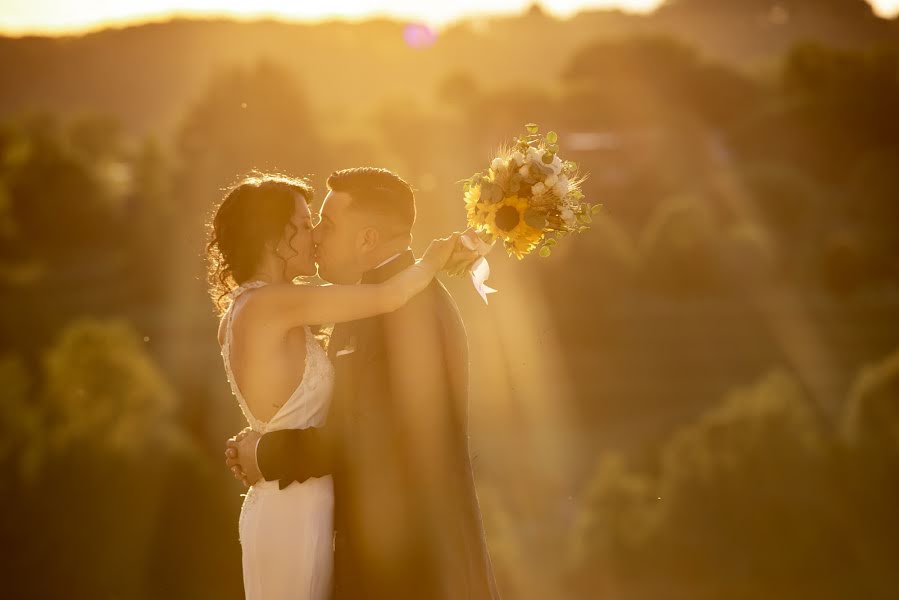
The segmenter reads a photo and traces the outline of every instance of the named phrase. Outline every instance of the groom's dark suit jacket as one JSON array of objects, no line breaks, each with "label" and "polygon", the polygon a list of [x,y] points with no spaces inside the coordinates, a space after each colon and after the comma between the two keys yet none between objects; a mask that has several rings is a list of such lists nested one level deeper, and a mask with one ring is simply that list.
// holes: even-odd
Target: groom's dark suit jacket
[{"label": "groom's dark suit jacket", "polygon": [[[265,480],[280,480],[281,487],[315,476],[333,473],[335,492],[335,599],[453,599],[499,599],[487,550],[468,449],[467,420],[468,357],[467,340],[458,310],[445,288],[437,281],[395,313],[335,326],[328,349],[336,371],[335,392],[327,424],[323,429],[287,430],[263,435],[257,448],[257,461]],[[411,252],[406,252],[386,265],[364,275],[363,283],[380,283],[415,262]]]}]

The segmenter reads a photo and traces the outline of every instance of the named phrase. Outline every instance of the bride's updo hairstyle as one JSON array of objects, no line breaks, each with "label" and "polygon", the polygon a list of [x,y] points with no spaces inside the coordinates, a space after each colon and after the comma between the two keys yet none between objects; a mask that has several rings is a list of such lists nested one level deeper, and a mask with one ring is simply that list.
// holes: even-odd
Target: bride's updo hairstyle
[{"label": "bride's updo hairstyle", "polygon": [[[295,208],[295,194],[300,193],[308,204],[313,199],[313,189],[307,181],[276,174],[254,172],[245,177],[227,191],[208,225],[209,237],[206,249],[210,294],[217,311],[221,314],[227,309],[229,292],[247,281],[257,269],[264,255],[266,242],[276,247],[293,216]],[[289,257],[278,256],[285,263]],[[297,234],[295,227],[292,236]]]}]

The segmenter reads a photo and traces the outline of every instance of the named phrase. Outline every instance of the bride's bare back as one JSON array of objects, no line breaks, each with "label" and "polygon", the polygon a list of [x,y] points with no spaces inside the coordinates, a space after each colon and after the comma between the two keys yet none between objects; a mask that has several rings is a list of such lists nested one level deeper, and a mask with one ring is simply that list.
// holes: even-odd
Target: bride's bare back
[{"label": "bride's bare back", "polygon": [[[306,331],[304,326],[293,327],[285,331],[269,323],[261,311],[254,311],[253,298],[254,290],[247,290],[247,297],[231,319],[230,365],[235,382],[246,402],[248,409],[257,420],[267,422],[273,418],[280,408],[302,384],[306,359]],[[224,346],[225,330],[230,315],[226,313],[219,325],[219,344]]]}]

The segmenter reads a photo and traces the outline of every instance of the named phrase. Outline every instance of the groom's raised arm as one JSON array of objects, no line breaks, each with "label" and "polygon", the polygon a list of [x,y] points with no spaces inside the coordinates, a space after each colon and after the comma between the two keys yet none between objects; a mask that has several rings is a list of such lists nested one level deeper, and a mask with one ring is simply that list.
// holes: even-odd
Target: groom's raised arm
[{"label": "groom's raised arm", "polygon": [[279,430],[264,434],[259,440],[256,446],[256,462],[262,477],[268,481],[278,480],[280,489],[284,488],[294,481],[302,482],[312,477],[321,477],[334,472],[334,452],[333,443],[327,431],[317,428]]}]

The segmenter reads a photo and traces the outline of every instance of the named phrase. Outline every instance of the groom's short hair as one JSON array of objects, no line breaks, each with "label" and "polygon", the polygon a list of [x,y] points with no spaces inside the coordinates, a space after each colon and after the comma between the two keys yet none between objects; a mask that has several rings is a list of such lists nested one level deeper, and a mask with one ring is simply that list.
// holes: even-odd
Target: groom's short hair
[{"label": "groom's short hair", "polygon": [[387,217],[405,229],[411,230],[416,218],[416,209],[413,189],[410,184],[394,173],[384,168],[368,167],[359,167],[335,171],[328,178],[327,183],[329,190],[350,194],[353,208],[360,208],[382,217]]}]

